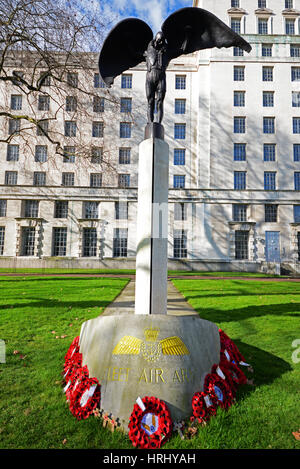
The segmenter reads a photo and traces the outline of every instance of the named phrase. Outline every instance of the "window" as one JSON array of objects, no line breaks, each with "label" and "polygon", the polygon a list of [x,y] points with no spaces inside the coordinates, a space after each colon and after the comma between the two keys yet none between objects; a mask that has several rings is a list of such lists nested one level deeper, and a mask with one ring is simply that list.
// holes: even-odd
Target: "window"
[{"label": "window", "polygon": [[244,50],[239,47],[235,47],[237,46],[233,47],[233,56],[237,57],[240,56],[244,56]]},{"label": "window", "polygon": [[90,176],[90,187],[97,188],[102,187],[102,174],[100,173],[91,173]]},{"label": "window", "polygon": [[132,87],[132,75],[130,74],[123,74],[121,77],[121,88],[131,89]]},{"label": "window", "polygon": [[185,175],[174,175],[173,178],[173,187],[176,188],[185,188]]},{"label": "window", "polygon": [[288,35],[294,35],[295,33],[295,19],[286,19],[285,22],[285,33]]},{"label": "window", "polygon": [[263,91],[263,106],[266,107],[273,107],[274,105],[274,92],[267,91]]},{"label": "window", "polygon": [[70,137],[76,137],[76,130],[77,128],[76,121],[65,121],[65,136]]},{"label": "window", "polygon": [[83,218],[88,219],[98,219],[99,203],[93,201],[83,202]]},{"label": "window", "polygon": [[293,133],[295,134],[299,134],[300,132],[300,117],[293,117]]},{"label": "window", "polygon": [[74,163],[75,161],[75,153],[76,151],[75,146],[64,146],[63,155],[63,162],[66,163]]},{"label": "window", "polygon": [[175,75],[175,89],[182,89],[180,90],[186,89],[186,75]]},{"label": "window", "polygon": [[131,148],[119,148],[119,164],[130,164],[131,160]]},{"label": "window", "polygon": [[258,8],[266,8],[266,0],[258,0]]},{"label": "window", "polygon": [[55,256],[66,256],[67,240],[67,228],[65,227],[56,227],[54,228],[53,229],[53,240],[52,255]]},{"label": "window", "polygon": [[94,76],[94,87],[97,88],[105,88],[105,84],[101,77],[99,73],[95,73]]},{"label": "window", "polygon": [[0,227],[0,255],[3,255],[4,249],[5,232],[5,227]]},{"label": "window", "polygon": [[123,188],[130,187],[130,175],[128,174],[119,174],[118,179],[118,187]]},{"label": "window", "polygon": [[12,110],[21,110],[22,108],[22,95],[11,95],[11,106],[10,106]]},{"label": "window", "polygon": [[48,135],[49,125],[49,121],[47,120],[42,120],[37,123],[37,136],[43,136]]},{"label": "window", "polygon": [[1,199],[0,202],[0,217],[6,217],[7,209],[7,200]]},{"label": "window", "polygon": [[67,75],[67,84],[72,87],[77,88],[78,86],[78,73],[70,72],[68,72]]},{"label": "window", "polygon": [[249,233],[248,231],[236,230],[235,233],[235,259],[238,260],[244,260],[248,259],[248,255]]},{"label": "window", "polygon": [[241,19],[239,18],[231,18],[231,29],[235,32],[239,34],[241,34]]},{"label": "window", "polygon": [[39,201],[35,200],[25,200],[24,203],[24,217],[29,218],[36,218],[38,217],[39,205]]},{"label": "window", "polygon": [[291,44],[290,47],[290,55],[291,57],[295,57],[299,58],[300,56],[300,45],[298,44]]},{"label": "window", "polygon": [[65,186],[74,186],[74,173],[70,172],[63,172],[62,175],[62,185]]},{"label": "window", "polygon": [[184,99],[175,99],[175,114],[185,114],[186,110],[186,100]]},{"label": "window", "polygon": [[262,80],[265,81],[273,81],[273,67],[265,66],[263,66],[262,69]]},{"label": "window", "polygon": [[185,139],[186,137],[186,124],[182,124],[177,123],[179,124],[174,124],[174,138],[177,139]]},{"label": "window", "polygon": [[240,3],[239,0],[231,0],[231,7],[234,8],[238,8],[240,7]]},{"label": "window", "polygon": [[104,99],[105,98],[101,97],[96,96],[98,97],[93,97],[93,112],[98,113],[103,113],[104,111]]},{"label": "window", "polygon": [[300,92],[296,91],[294,92],[292,92],[292,107],[300,107]]},{"label": "window", "polygon": [[35,161],[38,162],[42,163],[47,161],[47,146],[45,145],[36,145],[35,148]]},{"label": "window", "polygon": [[296,223],[300,223],[300,205],[295,205],[293,206],[294,216],[294,222]]},{"label": "window", "polygon": [[274,204],[265,204],[265,222],[277,222],[277,220],[278,206]]},{"label": "window", "polygon": [[246,172],[242,171],[234,171],[234,189],[237,190],[245,190],[246,188]]},{"label": "window", "polygon": [[99,164],[102,162],[103,154],[103,148],[101,147],[93,147],[92,150],[91,163],[94,164]]},{"label": "window", "polygon": [[127,257],[127,246],[128,230],[123,228],[115,228],[114,230],[113,245],[113,257]]},{"label": "window", "polygon": [[120,138],[131,138],[131,123],[125,122],[121,122],[120,125]]},{"label": "window", "polygon": [[9,130],[8,128],[9,135],[16,134],[17,136],[20,132],[20,120],[18,119],[9,119]]},{"label": "window", "polygon": [[121,98],[120,105],[120,112],[123,113],[131,113],[132,109],[132,99],[130,98]]},{"label": "window", "polygon": [[258,34],[268,34],[268,19],[262,18],[258,18]]},{"label": "window", "polygon": [[103,138],[104,124],[103,122],[93,122],[92,125],[92,137],[101,138]]},{"label": "window", "polygon": [[266,134],[274,134],[275,132],[275,118],[273,117],[264,117],[263,120],[263,133]]},{"label": "window", "polygon": [[35,242],[35,228],[33,227],[22,227],[21,236],[21,256],[33,256],[34,254]]},{"label": "window", "polygon": [[46,172],[34,172],[33,181],[33,185],[36,186],[45,186],[46,184]]},{"label": "window", "polygon": [[247,220],[247,205],[245,204],[233,204],[233,221],[240,222],[246,222]]},{"label": "window", "polygon": [[67,218],[68,216],[68,201],[55,201],[54,218]]},{"label": "window", "polygon": [[293,0],[285,0],[285,9],[293,9]]},{"label": "window", "polygon": [[38,110],[43,111],[48,111],[50,107],[50,97],[48,96],[40,95],[38,98]]},{"label": "window", "polygon": [[298,259],[300,262],[300,232],[298,232],[297,235],[297,241],[298,255]]},{"label": "window", "polygon": [[265,162],[275,161],[276,159],[276,145],[274,144],[264,144],[263,149],[263,158]]},{"label": "window", "polygon": [[245,67],[243,66],[234,66],[234,81],[244,81],[245,79]]},{"label": "window", "polygon": [[66,111],[69,112],[76,112],[77,110],[77,98],[74,96],[67,96],[66,99]]},{"label": "window", "polygon": [[128,219],[128,203],[125,201],[117,201],[119,202],[115,202],[115,219]]},{"label": "window", "polygon": [[97,254],[97,232],[96,228],[83,228],[83,246],[82,253],[83,257],[95,257]]},{"label": "window", "polygon": [[19,161],[19,145],[8,144],[7,147],[7,161]]},{"label": "window", "polygon": [[264,172],[264,190],[276,190],[276,172],[271,172],[267,171],[269,172]]},{"label": "window", "polygon": [[243,91],[234,91],[234,106],[239,107],[244,107],[245,105],[245,92]]},{"label": "window", "polygon": [[245,133],[245,126],[246,118],[244,117],[234,117],[234,133]]},{"label": "window", "polygon": [[272,44],[262,44],[262,57],[272,57]]},{"label": "window", "polygon": [[176,258],[186,258],[187,256],[187,238],[186,231],[184,230],[174,230],[173,235],[173,257]]},{"label": "window", "polygon": [[294,144],[293,147],[293,151],[294,161],[300,161],[300,144]]},{"label": "window", "polygon": [[46,71],[42,71],[44,72],[40,72],[39,78],[40,84],[40,86],[50,86],[51,84],[51,76],[47,74],[50,72]]},{"label": "window", "polygon": [[294,188],[297,192],[298,191],[300,190],[300,172],[294,172]]},{"label": "window", "polygon": [[20,85],[20,80],[24,79],[24,74],[23,72],[14,70],[12,73],[13,78],[14,76],[13,83],[15,85]]},{"label": "window", "polygon": [[294,81],[300,81],[300,67],[291,67],[291,80]]},{"label": "window", "polygon": [[246,161],[246,144],[244,143],[234,143],[234,161]]},{"label": "window", "polygon": [[5,174],[5,185],[16,185],[17,183],[18,176],[18,172],[16,171],[6,171]]},{"label": "window", "polygon": [[185,165],[185,149],[174,149],[174,165]]},{"label": "window", "polygon": [[185,203],[181,203],[181,202],[179,203],[174,203],[174,220],[179,221],[183,221],[187,220],[187,204]]}]

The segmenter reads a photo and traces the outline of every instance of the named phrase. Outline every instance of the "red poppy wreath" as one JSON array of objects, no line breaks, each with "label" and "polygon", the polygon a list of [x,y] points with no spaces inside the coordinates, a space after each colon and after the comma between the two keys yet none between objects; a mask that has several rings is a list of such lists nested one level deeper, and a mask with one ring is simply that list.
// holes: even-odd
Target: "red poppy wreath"
[{"label": "red poppy wreath", "polygon": [[234,363],[237,364],[242,361],[244,362],[244,358],[235,344],[221,329],[219,329],[220,341],[221,348],[220,355],[220,361],[226,360]]},{"label": "red poppy wreath", "polygon": [[196,419],[201,424],[208,421],[210,417],[216,415],[218,404],[217,398],[213,395],[208,395],[203,392],[198,392],[193,395],[192,401],[193,415],[191,418],[192,421]]},{"label": "red poppy wreath", "polygon": [[129,437],[134,447],[150,449],[160,448],[169,438],[172,432],[172,419],[168,408],[164,401],[157,399],[159,398],[146,396],[142,399],[138,398],[135,404],[129,420]]},{"label": "red poppy wreath", "polygon": [[230,387],[226,382],[226,379],[221,378],[218,374],[215,373],[211,374],[207,374],[204,381],[204,392],[210,396],[215,396],[217,399],[218,405],[222,408],[226,409],[232,405],[233,398],[233,394]]},{"label": "red poppy wreath", "polygon": [[99,405],[100,403],[100,386],[98,380],[95,378],[87,378],[83,368],[81,377],[79,377],[78,384],[75,390],[72,391],[70,402],[70,409],[73,415],[79,420],[88,418]]}]

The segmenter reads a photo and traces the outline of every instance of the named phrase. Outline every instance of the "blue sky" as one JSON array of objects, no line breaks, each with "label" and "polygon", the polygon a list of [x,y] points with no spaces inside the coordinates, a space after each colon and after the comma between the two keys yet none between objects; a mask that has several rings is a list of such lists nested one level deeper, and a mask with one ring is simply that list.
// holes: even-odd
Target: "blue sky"
[{"label": "blue sky", "polygon": [[159,30],[164,20],[173,12],[180,8],[192,6],[194,0],[98,0],[101,8],[104,14],[109,14],[114,23],[127,17],[137,17],[148,23],[155,33]]}]

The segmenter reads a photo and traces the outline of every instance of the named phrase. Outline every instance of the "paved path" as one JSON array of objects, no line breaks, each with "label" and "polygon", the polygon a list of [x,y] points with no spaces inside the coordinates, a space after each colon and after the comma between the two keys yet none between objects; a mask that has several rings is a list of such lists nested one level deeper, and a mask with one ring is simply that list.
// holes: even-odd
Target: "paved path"
[{"label": "paved path", "polygon": [[[122,291],[118,297],[107,307],[105,309],[101,316],[106,315],[120,314],[125,313],[130,314],[134,314],[135,298],[135,283],[132,279]],[[168,281],[167,302],[167,315],[197,315],[197,312],[189,305],[185,299],[174,286],[171,281]]]}]

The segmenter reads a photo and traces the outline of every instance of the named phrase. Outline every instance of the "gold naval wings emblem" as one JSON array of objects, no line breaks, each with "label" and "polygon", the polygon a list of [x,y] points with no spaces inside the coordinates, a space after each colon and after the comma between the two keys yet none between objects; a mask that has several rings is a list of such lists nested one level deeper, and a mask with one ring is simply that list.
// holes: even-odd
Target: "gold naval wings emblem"
[{"label": "gold naval wings emblem", "polygon": [[159,330],[150,328],[144,330],[145,337],[145,341],[132,336],[124,336],[115,347],[113,351],[113,355],[139,355],[141,352],[146,361],[153,362],[158,360],[161,354],[168,355],[189,355],[189,350],[179,337],[175,336],[170,337],[157,341],[157,337],[159,333]]}]

